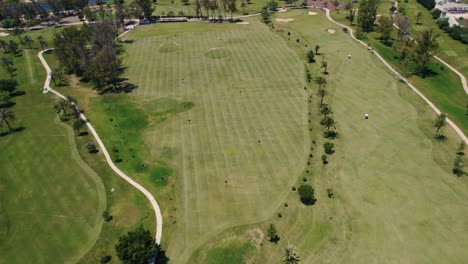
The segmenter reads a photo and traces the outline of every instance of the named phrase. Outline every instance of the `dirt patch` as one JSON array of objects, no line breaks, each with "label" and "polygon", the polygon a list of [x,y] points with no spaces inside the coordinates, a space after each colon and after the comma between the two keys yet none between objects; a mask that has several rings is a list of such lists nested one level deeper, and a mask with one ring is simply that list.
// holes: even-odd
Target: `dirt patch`
[{"label": "dirt patch", "polygon": [[247,25],[251,23],[249,22],[237,22],[236,24],[243,25]]},{"label": "dirt patch", "polygon": [[279,9],[278,12],[286,12],[288,10],[284,8],[283,9]]},{"label": "dirt patch", "polygon": [[9,33],[1,32],[0,33],[0,37],[4,37],[9,35]]},{"label": "dirt patch", "polygon": [[327,32],[331,34],[335,34],[336,32],[336,30],[334,29],[327,29]]},{"label": "dirt patch", "polygon": [[308,14],[312,16],[317,15],[317,14],[318,13],[314,12],[309,11]]},{"label": "dirt patch", "polygon": [[276,18],[275,20],[278,22],[283,22],[285,23],[290,22],[295,20],[292,18],[283,18],[285,19],[281,18]]},{"label": "dirt patch", "polygon": [[246,233],[250,238],[252,242],[256,247],[258,249],[260,248],[261,244],[263,241],[265,236],[263,232],[260,228],[256,227],[247,230]]}]

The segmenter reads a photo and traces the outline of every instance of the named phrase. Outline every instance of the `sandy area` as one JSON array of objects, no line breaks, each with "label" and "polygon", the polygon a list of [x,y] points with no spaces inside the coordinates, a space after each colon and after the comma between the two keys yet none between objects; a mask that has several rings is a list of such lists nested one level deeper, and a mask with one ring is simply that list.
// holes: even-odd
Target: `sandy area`
[{"label": "sandy area", "polygon": [[247,25],[251,23],[249,22],[237,22],[236,24],[243,25]]},{"label": "sandy area", "polygon": [[314,12],[310,12],[309,10],[308,14],[314,16],[312,15],[316,15],[318,14]]},{"label": "sandy area", "polygon": [[283,9],[279,9],[278,12],[286,12],[288,10],[284,8]]},{"label": "sandy area", "polygon": [[0,37],[4,37],[9,35],[9,33],[1,32],[0,33]]},{"label": "sandy area", "polygon": [[294,19],[292,18],[284,18],[286,19],[279,18],[274,19],[278,22],[283,22],[287,23],[288,22],[294,21]]},{"label": "sandy area", "polygon": [[327,32],[331,34],[337,33],[336,32],[336,30],[334,29],[327,29]]}]

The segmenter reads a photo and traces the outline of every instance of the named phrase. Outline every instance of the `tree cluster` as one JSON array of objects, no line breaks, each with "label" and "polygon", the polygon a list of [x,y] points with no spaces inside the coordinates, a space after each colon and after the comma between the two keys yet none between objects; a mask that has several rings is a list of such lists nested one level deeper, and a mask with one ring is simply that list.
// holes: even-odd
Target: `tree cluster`
[{"label": "tree cluster", "polygon": [[365,32],[372,32],[374,29],[374,24],[377,17],[377,11],[380,4],[380,0],[362,0],[360,3],[358,14],[358,23],[361,29]]},{"label": "tree cluster", "polygon": [[64,28],[63,30],[55,34],[54,38],[55,52],[60,64],[65,68],[68,73],[72,73],[83,77],[93,83],[97,89],[101,91],[106,89],[109,84],[117,91],[117,86],[121,80],[120,75],[122,70],[121,65],[121,61],[118,55],[118,46],[115,41],[118,25],[105,18],[101,18],[101,20],[95,23],[85,24],[80,28],[72,26]]},{"label": "tree cluster", "polygon": [[462,27],[458,25],[455,25],[451,27],[450,26],[447,18],[443,18],[445,19],[439,19],[437,22],[438,26],[447,33],[452,38],[461,42],[465,44],[468,44],[468,28]]},{"label": "tree cluster", "polygon": [[[132,231],[130,231],[126,234],[120,237],[115,247],[118,258],[125,264],[141,264],[154,263],[163,264],[168,263],[169,259],[166,255],[164,250],[157,244],[149,231],[145,229],[141,226]],[[151,263],[150,260],[154,260]]]}]

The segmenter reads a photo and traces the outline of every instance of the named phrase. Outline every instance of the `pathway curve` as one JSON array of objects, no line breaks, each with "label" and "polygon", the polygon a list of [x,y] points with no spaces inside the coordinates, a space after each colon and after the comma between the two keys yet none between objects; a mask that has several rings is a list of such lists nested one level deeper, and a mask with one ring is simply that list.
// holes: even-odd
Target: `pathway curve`
[{"label": "pathway curve", "polygon": [[[466,93],[468,94],[468,85],[465,76],[452,66],[437,56],[435,54],[434,57],[436,59],[450,69],[459,76],[460,79],[463,87]],[[398,2],[394,0],[389,0],[394,3],[395,7],[398,11]],[[394,23],[393,26],[398,29],[400,28]],[[414,41],[414,37],[413,39],[410,35],[409,37],[410,39]]]},{"label": "pathway curve", "polygon": [[[405,78],[400,74],[383,59],[383,57],[374,50],[371,51],[399,78],[403,81],[417,94],[438,114],[442,112],[428,99],[413,85]],[[335,21],[331,18],[329,9],[324,9],[326,13],[326,17],[332,22],[342,27],[347,28],[350,33],[351,37],[358,42],[366,47],[368,47],[366,43],[358,39],[354,36],[352,28],[340,23]],[[468,139],[462,131],[454,122],[447,118],[447,122],[456,132],[465,143],[468,144]],[[466,79],[465,84],[466,86]]]},{"label": "pathway curve", "polygon": [[[80,113],[80,118],[84,121],[94,137],[104,155],[107,162],[114,172],[115,172],[126,181],[133,186],[143,193],[150,202],[154,210],[156,219],[156,233],[155,237],[157,245],[161,243],[162,230],[162,217],[159,205],[151,193],[138,183],[121,171],[113,162],[104,144],[94,128],[90,122],[83,113]],[[51,70],[49,66],[43,56],[43,53],[54,49],[52,48],[41,51],[37,54],[40,60],[47,72],[47,75],[43,90],[43,93],[51,92],[64,100],[68,100],[65,96],[50,87],[51,77]]]}]

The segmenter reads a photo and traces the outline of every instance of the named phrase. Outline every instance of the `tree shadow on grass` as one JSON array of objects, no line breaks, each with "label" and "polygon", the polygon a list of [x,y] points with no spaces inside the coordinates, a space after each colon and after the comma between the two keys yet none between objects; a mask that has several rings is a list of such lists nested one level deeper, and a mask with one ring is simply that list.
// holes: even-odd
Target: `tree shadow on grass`
[{"label": "tree shadow on grass", "polygon": [[12,130],[2,132],[0,133],[0,137],[4,137],[10,134],[17,133],[23,131],[25,128],[22,126],[18,127],[17,127],[10,129]]},{"label": "tree shadow on grass", "polygon": [[115,85],[117,86],[110,86],[99,91],[100,96],[101,95],[108,94],[129,93],[131,92],[135,89],[139,87],[138,86],[134,84],[129,82],[128,79],[124,78],[122,78],[118,81],[120,82]]}]

